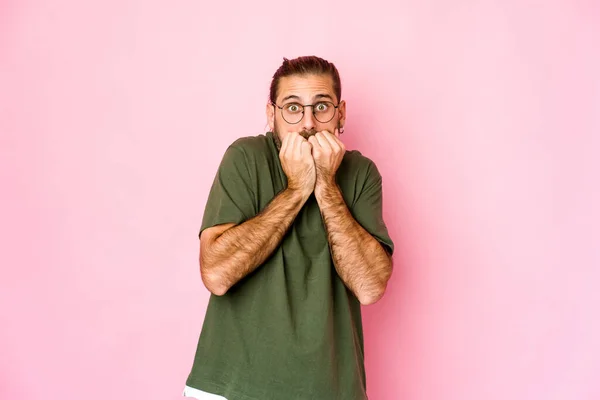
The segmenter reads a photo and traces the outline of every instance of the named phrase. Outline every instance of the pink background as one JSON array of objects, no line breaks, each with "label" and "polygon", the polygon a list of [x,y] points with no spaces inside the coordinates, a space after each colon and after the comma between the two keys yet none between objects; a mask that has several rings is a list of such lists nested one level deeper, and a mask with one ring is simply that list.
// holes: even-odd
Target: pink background
[{"label": "pink background", "polygon": [[413,1],[356,3],[251,1],[235,3],[193,1],[0,1],[0,266],[0,399],[179,399],[191,364],[208,297],[199,277],[197,233],[210,184],[226,146],[237,137],[262,133],[267,125],[264,110],[270,78],[284,57],[315,54],[336,62],[343,79],[343,97],[348,101],[347,147],[359,149],[377,163],[384,178],[385,219],[396,242],[395,271],[384,299],[364,309],[368,388],[371,400],[600,399],[600,178],[600,7],[598,1]]}]

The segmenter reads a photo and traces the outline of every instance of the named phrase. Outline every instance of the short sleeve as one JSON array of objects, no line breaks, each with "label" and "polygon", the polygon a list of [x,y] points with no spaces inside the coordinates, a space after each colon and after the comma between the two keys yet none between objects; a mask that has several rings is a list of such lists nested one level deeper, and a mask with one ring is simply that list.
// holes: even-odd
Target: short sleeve
[{"label": "short sleeve", "polygon": [[381,243],[389,254],[393,254],[394,248],[394,244],[390,237],[386,226],[383,219],[382,210],[383,197],[382,188],[382,178],[377,168],[374,163],[370,162],[362,188],[351,209],[353,216],[361,226]]},{"label": "short sleeve", "polygon": [[207,201],[200,230],[200,235],[204,229],[218,225],[228,223],[240,224],[256,215],[255,198],[248,169],[246,158],[243,149],[232,145],[226,151],[222,159],[212,185]]}]

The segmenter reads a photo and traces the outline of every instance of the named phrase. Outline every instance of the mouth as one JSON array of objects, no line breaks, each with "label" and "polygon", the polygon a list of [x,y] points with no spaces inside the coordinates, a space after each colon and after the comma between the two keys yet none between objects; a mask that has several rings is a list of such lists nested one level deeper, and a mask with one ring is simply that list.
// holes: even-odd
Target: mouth
[{"label": "mouth", "polygon": [[318,132],[314,129],[308,131],[306,130],[304,130],[300,132],[299,131],[299,135],[306,139],[307,139],[312,136],[313,136]]}]

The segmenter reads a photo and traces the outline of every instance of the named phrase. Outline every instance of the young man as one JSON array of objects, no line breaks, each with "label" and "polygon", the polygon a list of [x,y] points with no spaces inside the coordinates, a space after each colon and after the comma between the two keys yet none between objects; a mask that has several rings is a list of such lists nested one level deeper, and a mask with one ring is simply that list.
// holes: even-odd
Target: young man
[{"label": "young man", "polygon": [[392,271],[391,255],[394,247],[382,218],[382,179],[374,163],[357,151],[346,151],[340,137],[346,118],[346,104],[341,99],[341,84],[338,72],[333,63],[311,56],[284,61],[273,77],[266,111],[270,129],[266,134],[238,139],[226,151],[215,178],[207,203],[200,231],[200,272],[204,283],[211,295],[191,372],[187,380],[184,395],[200,399],[257,400],[367,400],[363,351],[363,337],[360,306],[374,303],[383,296]]}]

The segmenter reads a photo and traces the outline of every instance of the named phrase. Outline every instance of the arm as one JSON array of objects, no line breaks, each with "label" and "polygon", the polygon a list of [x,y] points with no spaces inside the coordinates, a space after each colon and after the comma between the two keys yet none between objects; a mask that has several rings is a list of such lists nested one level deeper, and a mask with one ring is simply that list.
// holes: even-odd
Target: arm
[{"label": "arm", "polygon": [[392,260],[381,244],[358,223],[352,216],[345,203],[339,188],[334,181],[322,182],[318,181],[315,195],[321,211],[329,242],[336,271],[340,277],[363,305],[372,304],[379,300],[383,295],[392,272]]},{"label": "arm", "polygon": [[[377,239],[370,234],[352,215],[347,207],[335,180],[336,172],[345,154],[345,146],[339,139],[339,135],[336,129],[333,135],[326,131],[320,132],[309,138],[317,171],[317,177],[315,189],[315,196],[319,205],[327,234],[334,264],[338,274],[345,284],[354,294],[363,305],[371,304],[379,300],[383,295],[392,272],[392,261],[391,257]],[[372,185],[369,190],[376,192],[379,186]]]},{"label": "arm", "polygon": [[230,224],[219,225],[202,231],[200,242],[200,260],[202,280],[209,291],[216,295],[223,295],[232,286],[263,263],[277,247],[306,200],[299,191],[287,188],[275,197],[269,205],[257,216],[238,225]]},{"label": "arm", "polygon": [[[202,232],[200,239],[200,269],[203,282],[209,291],[216,295],[223,295],[235,284],[266,261],[281,241],[298,213],[314,189],[316,177],[315,165],[310,152],[310,145],[303,137],[296,133],[290,133],[283,140],[279,156],[283,170],[287,178],[287,188],[275,197],[264,210],[257,215],[240,223],[222,223],[206,229]],[[238,180],[236,174],[227,176],[231,179],[218,180],[225,182],[238,182],[243,186],[243,180]],[[238,209],[240,201],[229,199],[232,205],[229,209]],[[222,198],[217,197],[217,203],[221,204]],[[227,189],[223,192],[235,192]],[[244,170],[241,166],[237,170]]]}]

